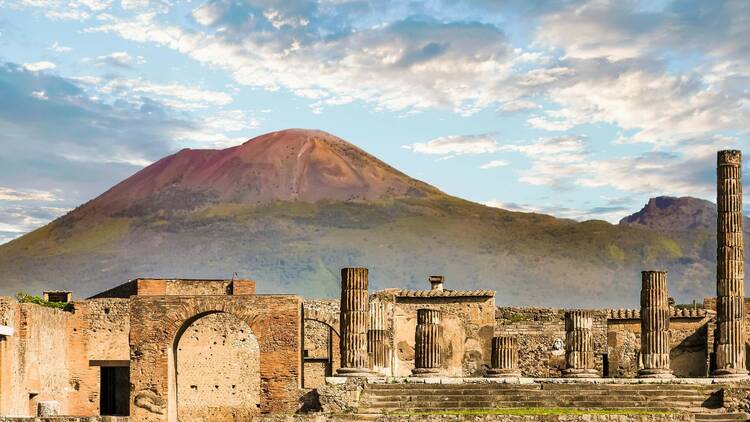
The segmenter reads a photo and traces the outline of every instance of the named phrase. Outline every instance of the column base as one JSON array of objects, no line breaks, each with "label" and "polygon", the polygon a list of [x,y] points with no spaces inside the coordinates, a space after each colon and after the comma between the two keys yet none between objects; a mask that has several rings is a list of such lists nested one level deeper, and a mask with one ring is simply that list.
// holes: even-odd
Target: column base
[{"label": "column base", "polygon": [[373,371],[367,368],[338,368],[335,375],[342,377],[370,377],[374,376]]},{"label": "column base", "polygon": [[637,378],[662,378],[664,379],[675,378],[672,369],[662,369],[651,368],[647,369],[639,369]]},{"label": "column base", "polygon": [[562,370],[562,376],[566,378],[598,378],[600,377],[596,369],[580,369],[570,368]]},{"label": "column base", "polygon": [[413,368],[412,371],[412,377],[437,377],[441,375],[441,372],[439,368]]},{"label": "column base", "polygon": [[501,369],[491,368],[487,369],[485,377],[490,378],[517,378],[521,376],[521,371],[518,369]]},{"label": "column base", "polygon": [[748,378],[748,371],[745,369],[725,368],[727,369],[717,369],[712,372],[711,376],[718,378]]}]

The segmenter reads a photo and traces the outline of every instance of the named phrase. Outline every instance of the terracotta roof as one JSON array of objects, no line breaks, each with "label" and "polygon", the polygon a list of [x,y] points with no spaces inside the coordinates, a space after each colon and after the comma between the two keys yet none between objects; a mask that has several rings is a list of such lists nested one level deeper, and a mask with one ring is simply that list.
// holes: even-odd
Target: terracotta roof
[{"label": "terracotta roof", "polygon": [[391,293],[397,297],[415,297],[419,298],[424,297],[424,298],[437,297],[495,297],[495,290],[414,290],[398,289]]},{"label": "terracotta roof", "polygon": [[[676,308],[671,308],[670,318],[675,318],[701,318],[707,315],[707,311],[704,309]],[[636,309],[609,309],[607,312],[608,319],[640,319],[640,310]]]}]

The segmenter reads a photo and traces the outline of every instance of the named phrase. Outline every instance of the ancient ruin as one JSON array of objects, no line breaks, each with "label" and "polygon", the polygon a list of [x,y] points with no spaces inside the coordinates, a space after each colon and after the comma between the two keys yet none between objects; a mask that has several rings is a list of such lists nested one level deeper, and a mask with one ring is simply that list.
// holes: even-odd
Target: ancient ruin
[{"label": "ancient ruin", "polygon": [[642,271],[641,305],[641,368],[638,376],[644,378],[668,378],[673,376],[670,366],[669,298],[667,288],[667,271]]},{"label": "ancient ruin", "polygon": [[370,320],[368,300],[368,270],[364,268],[343,268],[341,272],[341,292],[340,319],[342,339],[340,343],[341,351],[341,366],[338,370],[339,375],[347,376],[370,375],[368,353],[368,329]]},{"label": "ancient ruin", "polygon": [[415,366],[412,372],[414,376],[423,377],[436,376],[440,374],[440,370],[442,363],[442,322],[441,311],[432,309],[419,309],[417,312],[417,323],[415,333]]},{"label": "ancient ruin", "polygon": [[713,375],[730,377],[747,375],[746,364],[744,314],[744,254],[741,161],[741,152],[736,150],[718,151],[717,160],[717,205],[718,209],[717,226],[717,330],[716,368]]},{"label": "ancient ruin", "polygon": [[[717,295],[692,306],[676,306],[669,301],[666,271],[642,271],[640,309],[564,309],[496,306],[494,290],[452,290],[444,275],[428,275],[424,290],[393,288],[369,291],[367,267],[341,269],[341,300],[305,299],[296,295],[258,295],[253,280],[135,279],[86,299],[75,299],[72,291],[49,291],[36,300],[0,297],[0,421],[33,420],[36,415],[68,421],[120,420],[125,421],[258,420],[280,414],[328,418],[371,416],[389,420],[400,412],[413,414],[456,410],[488,411],[505,408],[584,409],[656,412],[633,420],[745,420],[750,410],[750,385],[746,377],[746,341],[740,152],[722,150],[718,155]],[[623,274],[623,280],[638,285],[638,274]]]},{"label": "ancient ruin", "polygon": [[580,378],[597,377],[598,374],[595,368],[592,331],[593,321],[593,316],[590,311],[580,310],[573,310],[565,313],[566,347],[566,367],[563,371],[563,376]]},{"label": "ancient ruin", "polygon": [[518,342],[516,337],[512,336],[494,336],[492,343],[491,366],[487,371],[487,376],[492,378],[515,377],[520,377],[521,373],[518,367]]}]

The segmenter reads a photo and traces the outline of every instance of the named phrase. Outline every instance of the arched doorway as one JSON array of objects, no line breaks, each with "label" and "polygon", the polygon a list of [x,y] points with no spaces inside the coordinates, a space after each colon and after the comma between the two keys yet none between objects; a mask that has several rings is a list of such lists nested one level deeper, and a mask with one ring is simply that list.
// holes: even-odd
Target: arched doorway
[{"label": "arched doorway", "polygon": [[221,312],[214,312],[198,316],[185,323],[174,342],[174,360],[177,421],[222,421],[243,420],[260,412],[260,397],[259,345],[249,326],[242,320],[230,314]]},{"label": "arched doorway", "polygon": [[304,388],[316,388],[325,384],[325,377],[332,376],[340,366],[340,338],[336,329],[327,321],[323,321],[316,319],[305,318],[304,323],[304,347],[303,351],[304,359]]}]

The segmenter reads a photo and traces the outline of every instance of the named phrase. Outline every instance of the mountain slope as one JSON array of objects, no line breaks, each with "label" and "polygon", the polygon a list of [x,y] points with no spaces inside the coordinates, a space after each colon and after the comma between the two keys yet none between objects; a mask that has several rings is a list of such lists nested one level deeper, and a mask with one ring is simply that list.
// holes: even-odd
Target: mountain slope
[{"label": "mountain slope", "polygon": [[78,296],[92,294],[138,276],[185,277],[231,277],[234,272],[258,280],[260,292],[293,292],[313,296],[338,296],[338,268],[358,264],[371,268],[371,288],[394,287],[427,288],[427,274],[447,274],[447,288],[489,288],[498,290],[498,304],[577,306],[637,306],[640,270],[646,268],[668,268],[672,295],[684,301],[713,293],[712,235],[697,231],[676,235],[644,227],[595,221],[579,223],[543,215],[510,212],[451,197],[426,184],[416,181],[339,138],[320,131],[288,130],[257,137],[240,146],[223,150],[184,150],[159,161],[63,217],[0,248],[1,294],[18,290],[37,291],[48,287],[74,289]]}]

